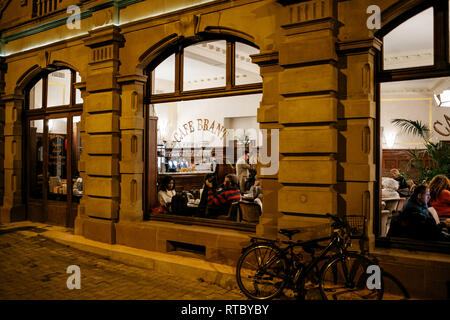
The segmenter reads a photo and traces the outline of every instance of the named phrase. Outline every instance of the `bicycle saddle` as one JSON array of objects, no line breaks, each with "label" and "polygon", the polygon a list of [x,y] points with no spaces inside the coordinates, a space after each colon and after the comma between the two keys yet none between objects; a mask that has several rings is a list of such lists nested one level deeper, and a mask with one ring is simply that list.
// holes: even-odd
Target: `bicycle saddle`
[{"label": "bicycle saddle", "polygon": [[280,228],[279,233],[284,235],[288,237],[291,241],[292,240],[292,236],[298,233],[300,233],[300,230],[296,229],[281,229]]}]

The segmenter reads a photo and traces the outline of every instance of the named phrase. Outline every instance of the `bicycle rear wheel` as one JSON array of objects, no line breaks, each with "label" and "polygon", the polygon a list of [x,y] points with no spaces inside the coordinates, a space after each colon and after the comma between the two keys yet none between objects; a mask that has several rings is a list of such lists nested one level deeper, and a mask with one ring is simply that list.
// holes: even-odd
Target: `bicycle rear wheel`
[{"label": "bicycle rear wheel", "polygon": [[236,269],[236,277],[238,285],[242,292],[248,297],[252,299],[270,299],[276,297],[282,291],[286,284],[288,274],[287,269],[287,262],[284,257],[283,251],[274,245],[268,244],[261,244],[250,248],[242,254],[238,261]]},{"label": "bicycle rear wheel", "polygon": [[351,253],[346,253],[345,255],[332,258],[324,267],[321,273],[320,287],[320,291],[323,299],[328,300],[381,300],[383,295],[384,289],[383,278],[381,272],[375,283],[372,283],[372,273],[367,273],[367,267],[376,264],[362,255]]}]

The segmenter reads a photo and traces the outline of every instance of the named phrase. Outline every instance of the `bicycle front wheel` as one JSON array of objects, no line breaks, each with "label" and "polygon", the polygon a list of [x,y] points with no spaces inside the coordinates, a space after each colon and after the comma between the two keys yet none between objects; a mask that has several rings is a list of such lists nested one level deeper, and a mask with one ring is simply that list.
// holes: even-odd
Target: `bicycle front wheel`
[{"label": "bicycle front wheel", "polygon": [[276,297],[282,291],[286,284],[288,272],[287,271],[287,263],[284,257],[283,251],[274,245],[266,244],[262,244],[250,248],[242,254],[238,261],[236,269],[236,278],[239,287],[244,294],[251,299],[270,299]]},{"label": "bicycle front wheel", "polygon": [[381,300],[383,295],[383,278],[381,274],[377,276],[367,272],[370,265],[376,264],[362,255],[351,253],[346,253],[345,255],[334,257],[324,267],[321,272],[320,291],[323,299],[328,300]]}]

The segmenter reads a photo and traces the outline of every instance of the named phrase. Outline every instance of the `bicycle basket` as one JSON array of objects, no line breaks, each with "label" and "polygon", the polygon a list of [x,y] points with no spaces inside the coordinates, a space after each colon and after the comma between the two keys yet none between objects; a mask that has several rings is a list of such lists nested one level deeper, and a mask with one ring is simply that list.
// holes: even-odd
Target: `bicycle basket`
[{"label": "bicycle basket", "polygon": [[353,238],[359,238],[363,236],[365,231],[365,226],[366,220],[364,216],[356,215],[346,215],[345,218],[350,228],[350,236]]}]

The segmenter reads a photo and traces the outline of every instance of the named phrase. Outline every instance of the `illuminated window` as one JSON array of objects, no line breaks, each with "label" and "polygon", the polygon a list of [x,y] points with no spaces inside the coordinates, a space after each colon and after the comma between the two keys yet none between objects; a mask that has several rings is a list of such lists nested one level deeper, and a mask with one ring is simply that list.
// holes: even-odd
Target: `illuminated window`
[{"label": "illuminated window", "polygon": [[[210,40],[178,47],[176,51],[158,65],[147,71],[149,75],[147,92],[152,93],[145,99],[149,109],[148,128],[157,135],[149,135],[148,157],[152,157],[156,148],[156,163],[149,159],[149,172],[157,172],[157,182],[150,173],[147,189],[154,190],[157,183],[158,197],[149,194],[147,205],[151,219],[177,221],[181,219],[191,219],[194,224],[213,225],[224,227],[253,230],[261,215],[262,195],[250,195],[250,189],[254,183],[256,170],[256,154],[262,140],[257,119],[257,111],[262,98],[262,79],[259,73],[259,66],[252,63],[251,56],[260,53],[257,48],[240,42],[227,40]],[[230,201],[224,205],[214,206],[207,203],[208,189],[205,178],[212,176],[216,188],[228,181],[227,174],[236,174],[236,161],[247,152],[251,155],[246,161],[251,167],[248,179],[241,179],[234,177],[238,193],[233,207]],[[188,197],[187,203],[185,207],[176,200],[168,205],[160,191],[166,192],[163,186],[170,176],[175,181],[174,192],[185,192]],[[156,214],[151,211],[159,204],[163,205],[166,215]],[[238,201],[247,197],[251,204],[242,204]],[[152,198],[158,198],[158,202],[153,202]],[[249,205],[241,209],[241,205]]]}]

